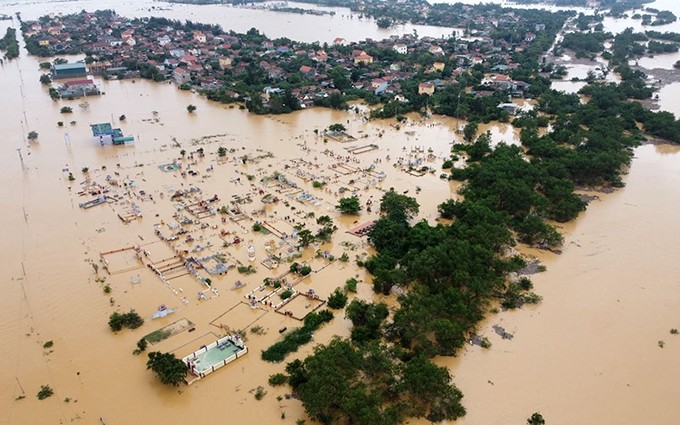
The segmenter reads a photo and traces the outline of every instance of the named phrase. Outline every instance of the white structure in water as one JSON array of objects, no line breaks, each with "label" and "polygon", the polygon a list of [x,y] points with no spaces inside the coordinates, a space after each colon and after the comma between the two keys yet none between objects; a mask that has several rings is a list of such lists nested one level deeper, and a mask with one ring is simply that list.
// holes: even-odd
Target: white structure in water
[{"label": "white structure in water", "polygon": [[187,385],[201,379],[247,353],[248,351],[241,338],[237,335],[228,335],[206,346],[202,346],[199,350],[192,353],[182,359],[189,369],[189,373],[186,379]]}]

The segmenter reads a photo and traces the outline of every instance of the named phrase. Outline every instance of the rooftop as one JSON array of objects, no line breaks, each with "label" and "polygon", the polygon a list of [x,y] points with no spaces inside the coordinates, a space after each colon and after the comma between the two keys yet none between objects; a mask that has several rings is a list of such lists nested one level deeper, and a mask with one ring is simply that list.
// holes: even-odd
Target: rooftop
[{"label": "rooftop", "polygon": [[69,63],[65,64],[57,64],[53,65],[53,69],[56,71],[70,70],[81,69],[85,69],[85,64],[83,63]]}]

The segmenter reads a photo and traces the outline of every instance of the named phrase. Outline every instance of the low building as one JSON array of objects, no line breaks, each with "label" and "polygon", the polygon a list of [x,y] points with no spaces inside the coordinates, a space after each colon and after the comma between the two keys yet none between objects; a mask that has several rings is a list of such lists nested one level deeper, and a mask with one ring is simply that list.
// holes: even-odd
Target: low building
[{"label": "low building", "polygon": [[191,75],[190,71],[185,68],[181,67],[178,67],[173,70],[172,76],[176,84],[180,85],[189,82],[191,79]]},{"label": "low building", "polygon": [[346,39],[338,37],[334,39],[333,44],[335,46],[346,46],[349,44]]},{"label": "low building", "polygon": [[62,87],[58,88],[57,90],[61,98],[72,98],[95,95],[100,95],[101,93],[99,89],[92,80],[86,79],[82,79],[80,80],[75,80],[64,83]]},{"label": "low building", "polygon": [[520,106],[514,103],[502,103],[498,105],[498,108],[505,110],[507,112],[512,115],[516,115],[517,112]]},{"label": "low building", "polygon": [[420,83],[418,89],[418,94],[423,95],[428,95],[428,96],[433,94],[435,90],[435,86],[433,83],[427,82],[423,82],[425,83]]},{"label": "low building", "polygon": [[86,65],[83,63],[68,63],[66,64],[56,64],[52,66],[52,78],[56,79],[79,78],[87,76]]},{"label": "low building", "polygon": [[402,54],[407,54],[408,49],[406,44],[401,43],[393,46],[393,48],[397,53]]},{"label": "low building", "polygon": [[220,67],[224,68],[228,67],[232,65],[232,60],[230,57],[222,56],[219,59],[219,63]]},{"label": "low building", "polygon": [[364,52],[362,52],[362,53],[355,57],[354,60],[354,65],[358,65],[362,63],[367,64],[372,64],[373,62],[373,57]]}]

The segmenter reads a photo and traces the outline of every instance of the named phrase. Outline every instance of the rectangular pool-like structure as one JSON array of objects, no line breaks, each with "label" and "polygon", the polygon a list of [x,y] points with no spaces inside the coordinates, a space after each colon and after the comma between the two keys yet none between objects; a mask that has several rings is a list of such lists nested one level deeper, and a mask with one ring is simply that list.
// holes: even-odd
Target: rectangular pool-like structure
[{"label": "rectangular pool-like structure", "polygon": [[187,366],[189,373],[186,378],[187,384],[191,384],[197,380],[201,379],[229,363],[249,352],[241,339],[238,335],[228,335],[208,345],[202,347],[197,351],[181,359]]}]

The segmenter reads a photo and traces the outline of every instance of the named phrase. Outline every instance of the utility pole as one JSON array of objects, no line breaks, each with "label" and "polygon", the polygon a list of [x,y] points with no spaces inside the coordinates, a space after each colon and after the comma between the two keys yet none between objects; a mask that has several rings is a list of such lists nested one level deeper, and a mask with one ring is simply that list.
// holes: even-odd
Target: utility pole
[{"label": "utility pole", "polygon": [[21,151],[21,148],[17,148],[17,151],[19,156],[22,169],[24,171],[26,170],[23,158]]}]

